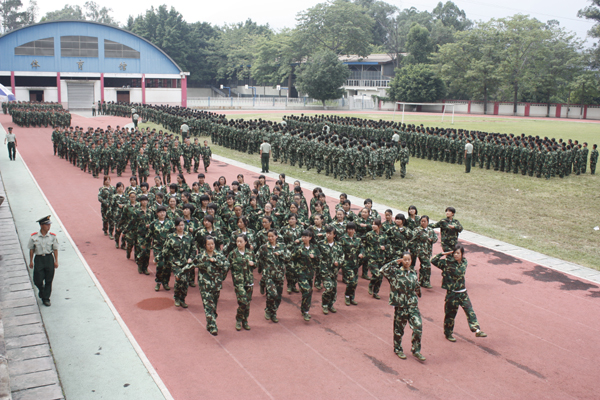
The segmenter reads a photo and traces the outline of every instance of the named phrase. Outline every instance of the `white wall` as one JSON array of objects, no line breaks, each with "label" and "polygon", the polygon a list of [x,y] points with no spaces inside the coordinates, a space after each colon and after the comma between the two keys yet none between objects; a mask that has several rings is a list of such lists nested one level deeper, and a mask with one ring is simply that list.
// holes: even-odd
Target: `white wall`
[{"label": "white wall", "polygon": [[104,101],[108,103],[109,102],[116,102],[117,98],[117,88],[106,88],[105,86],[104,93]]},{"label": "white wall", "polygon": [[141,103],[142,101],[142,92],[141,88],[131,88],[130,90],[129,88],[130,96],[130,102],[135,103]]},{"label": "white wall", "polygon": [[181,98],[182,92],[180,88],[146,88],[146,103],[151,104],[181,104]]}]

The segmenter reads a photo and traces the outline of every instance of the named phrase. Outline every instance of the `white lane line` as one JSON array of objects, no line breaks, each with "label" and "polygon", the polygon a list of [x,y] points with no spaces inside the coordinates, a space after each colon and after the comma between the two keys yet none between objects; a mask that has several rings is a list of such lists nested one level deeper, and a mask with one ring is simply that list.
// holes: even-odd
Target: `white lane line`
[{"label": "white lane line", "polygon": [[29,168],[23,159],[21,158],[22,163],[34,182],[48,206],[57,222],[60,224],[61,228],[96,286],[123,331],[157,386],[162,393],[166,400],[174,400],[168,389],[154,368],[142,349],[116,309],[110,299],[83,256],[54,209]]}]

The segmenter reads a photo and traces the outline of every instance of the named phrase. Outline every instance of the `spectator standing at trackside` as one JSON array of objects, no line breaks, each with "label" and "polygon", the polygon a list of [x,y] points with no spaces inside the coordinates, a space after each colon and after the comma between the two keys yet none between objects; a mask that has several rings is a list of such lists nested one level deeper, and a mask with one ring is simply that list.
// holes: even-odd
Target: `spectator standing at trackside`
[{"label": "spectator standing at trackside", "polygon": [[267,142],[267,137],[263,137],[263,142],[260,146],[261,165],[262,169],[261,173],[268,173],[269,171],[269,161],[271,149],[271,145]]},{"label": "spectator standing at trackside", "polygon": [[471,143],[470,139],[466,139],[465,150],[465,159],[466,173],[470,173],[471,169],[472,160],[473,152],[473,146]]},{"label": "spectator standing at trackside", "polygon": [[4,143],[7,144],[9,156],[10,161],[11,160],[15,160],[16,158],[16,150],[17,142],[15,134],[13,132],[13,127],[8,127],[8,133],[6,134]]},{"label": "spectator standing at trackside", "polygon": [[92,116],[96,116],[96,103],[93,103],[92,106]]},{"label": "spectator standing at trackside", "polygon": [[55,271],[58,267],[58,241],[54,233],[49,232],[51,223],[49,215],[37,221],[40,225],[40,231],[32,234],[29,239],[28,248],[30,251],[30,261],[29,266],[33,270],[33,280],[35,285],[38,289],[38,294],[45,306],[51,306],[50,297],[52,289],[52,283]]}]

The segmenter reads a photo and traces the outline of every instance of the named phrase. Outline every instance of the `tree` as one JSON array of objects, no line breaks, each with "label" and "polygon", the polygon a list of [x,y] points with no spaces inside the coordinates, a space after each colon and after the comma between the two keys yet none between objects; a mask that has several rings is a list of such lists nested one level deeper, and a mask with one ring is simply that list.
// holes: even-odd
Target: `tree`
[{"label": "tree", "polygon": [[432,57],[436,70],[446,83],[453,98],[465,98],[484,101],[484,114],[487,114],[487,105],[490,94],[494,95],[502,81],[499,65],[501,58],[500,54],[502,49],[498,33],[490,24],[482,23],[470,31],[457,32],[454,43],[444,44]]},{"label": "tree", "polygon": [[43,17],[40,22],[54,21],[65,20],[84,20],[86,19],[82,8],[78,5],[73,6],[69,5],[65,5],[62,10],[57,10],[49,12]]},{"label": "tree", "polygon": [[347,54],[345,55],[356,54],[360,56],[369,56],[372,37],[373,20],[362,6],[344,0],[335,0],[321,3],[297,14],[297,31],[305,48],[306,54],[310,54],[318,50],[326,49],[338,55]]},{"label": "tree", "polygon": [[93,1],[85,1],[83,10],[79,5],[72,6],[67,4],[62,8],[64,9],[49,12],[42,18],[40,22],[67,20],[83,20],[97,22],[117,26],[118,24],[114,18],[109,14],[114,10],[104,7],[100,8],[98,4]]},{"label": "tree", "polygon": [[197,84],[204,80],[212,80],[215,76],[215,71],[212,42],[220,33],[208,23],[199,23],[189,24],[184,20],[182,15],[172,7],[168,9],[164,4],[157,8],[151,7],[146,13],[135,18],[130,16],[125,28],[149,41],[164,51],[184,70],[190,72],[190,84]]},{"label": "tree", "polygon": [[405,62],[411,64],[427,63],[429,56],[433,51],[433,47],[430,40],[430,34],[427,28],[415,23],[411,28],[407,36],[407,40],[406,49],[409,54],[405,59]]},{"label": "tree", "polygon": [[372,26],[372,44],[375,46],[381,46],[385,44],[388,33],[386,26],[390,17],[394,15],[398,11],[397,7],[383,1],[375,0],[354,0],[353,2],[366,10],[368,15],[372,18],[374,22]]},{"label": "tree", "polygon": [[254,57],[253,46],[263,38],[269,38],[273,35],[269,25],[259,25],[250,19],[242,23],[225,25],[219,29],[219,34],[215,36],[211,43],[214,50],[211,60],[216,69],[216,79],[232,79],[243,80],[251,77],[251,69]]},{"label": "tree", "polygon": [[302,61],[303,57],[301,46],[292,30],[285,29],[278,33],[268,36],[263,36],[258,38],[254,46],[254,58],[251,69],[252,78],[260,85],[275,85],[281,83],[293,73],[294,65],[298,64]]},{"label": "tree", "polygon": [[[600,39],[600,0],[591,0],[592,4],[583,9],[579,10],[577,15],[581,18],[589,19],[596,22],[593,26],[588,32],[591,37],[595,38]],[[596,43],[593,53],[594,56],[591,61],[591,65],[595,68],[600,67],[600,47]]]},{"label": "tree", "polygon": [[6,33],[11,31],[34,23],[37,15],[37,1],[31,1],[29,7],[24,11],[19,11],[23,6],[22,0],[0,0],[0,19],[1,23],[0,30],[1,33]]},{"label": "tree", "polygon": [[433,102],[443,98],[445,96],[446,90],[443,80],[436,75],[432,70],[430,66],[423,64],[415,64],[413,65],[408,65],[396,70],[395,76],[390,83],[390,88],[387,90],[388,98],[393,101],[410,102]]},{"label": "tree", "polygon": [[518,14],[512,17],[495,20],[490,21],[501,36],[500,40],[503,44],[502,55],[503,60],[500,64],[501,71],[503,72],[505,81],[512,87],[513,101],[513,112],[516,116],[519,90],[529,70],[544,54],[547,50],[543,44],[550,39],[551,34],[544,24],[536,19],[532,19],[527,16]]},{"label": "tree", "polygon": [[342,97],[345,90],[341,88],[350,75],[348,67],[342,63],[334,52],[329,50],[322,50],[313,55],[309,61],[301,66],[298,71],[296,85],[299,91],[306,93],[313,98],[322,101],[323,107],[326,108],[325,101]]},{"label": "tree", "polygon": [[432,12],[433,18],[440,21],[444,26],[453,28],[457,31],[464,31],[472,26],[472,21],[467,19],[465,11],[460,9],[456,4],[451,1],[446,1],[446,3],[439,2]]}]

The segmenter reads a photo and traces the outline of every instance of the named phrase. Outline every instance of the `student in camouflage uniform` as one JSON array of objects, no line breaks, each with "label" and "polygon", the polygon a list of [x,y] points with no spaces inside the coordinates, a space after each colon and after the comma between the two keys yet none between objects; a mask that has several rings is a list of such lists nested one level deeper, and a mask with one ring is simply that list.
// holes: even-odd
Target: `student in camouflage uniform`
[{"label": "student in camouflage uniform", "polygon": [[185,224],[182,218],[176,218],[174,222],[176,231],[168,236],[163,246],[162,255],[164,261],[174,273],[175,280],[174,297],[174,302],[176,307],[180,307],[187,308],[185,301],[188,289],[187,271],[193,267],[193,259],[195,258],[196,248],[192,237],[189,233],[185,231]]},{"label": "student in camouflage uniform", "polygon": [[386,263],[390,257],[391,245],[388,235],[382,232],[382,224],[380,219],[375,219],[372,224],[372,230],[366,234],[365,239],[366,257],[368,261],[368,267],[371,272],[371,277],[367,292],[376,299],[380,299],[379,292],[382,281],[382,277],[379,271],[382,265]]},{"label": "student in camouflage uniform", "polygon": [[258,251],[257,260],[263,272],[262,276],[265,282],[266,297],[265,319],[270,320],[275,323],[278,323],[277,312],[281,301],[283,289],[285,273],[285,266],[290,258],[290,253],[284,244],[277,242],[278,237],[277,232],[273,229],[269,229],[267,235],[268,243],[263,244]]},{"label": "student in camouflage uniform", "polygon": [[443,251],[449,251],[455,248],[458,243],[458,237],[460,232],[462,232],[463,228],[459,221],[453,218],[456,211],[454,207],[447,207],[445,211],[446,216],[447,217],[435,223],[429,225],[430,228],[435,229],[440,228],[441,236],[441,243]]},{"label": "student in camouflage uniform", "polygon": [[229,263],[226,257],[220,252],[216,250],[216,240],[211,236],[204,237],[204,250],[199,252],[195,260],[195,264],[198,269],[199,287],[204,307],[207,323],[206,327],[211,335],[216,336],[218,333],[216,322],[217,314],[217,306],[222,286],[222,276],[224,276],[229,268]]},{"label": "student in camouflage uniform", "polygon": [[359,261],[365,257],[363,247],[360,238],[355,236],[357,225],[353,222],[349,222],[346,226],[346,234],[339,240],[344,253],[344,261],[342,267],[343,281],[346,285],[345,298],[345,302],[346,306],[358,304],[355,299],[355,293],[358,282],[358,275]]},{"label": "student in camouflage uniform", "polygon": [[[480,328],[465,286],[465,277],[467,265],[467,261],[464,257],[464,247],[458,245],[454,250],[441,253],[435,256],[432,260],[433,265],[442,270],[442,288],[447,290],[445,301],[444,333],[447,340],[454,342],[457,340],[453,337],[454,324],[454,320],[459,307],[462,307],[466,314],[470,329],[478,337],[485,337],[487,336]],[[446,258],[442,259],[445,254]]]},{"label": "student in camouflage uniform", "polygon": [[430,281],[431,271],[431,266],[430,261],[432,253],[432,249],[433,243],[437,242],[438,238],[436,234],[430,226],[429,228],[429,217],[426,215],[420,217],[420,226],[413,231],[413,237],[408,244],[413,258],[412,263],[414,266],[418,257],[420,263],[419,278],[419,282],[422,287],[428,288],[432,288]]},{"label": "student in camouflage uniform", "polygon": [[245,235],[241,234],[236,237],[235,249],[229,253],[228,259],[232,273],[234,287],[238,304],[236,316],[236,330],[240,331],[242,327],[246,330],[250,330],[248,319],[249,315],[254,283],[253,271],[255,267],[255,259],[249,247],[249,242]]},{"label": "student in camouflage uniform", "polygon": [[204,140],[204,146],[202,149],[202,156],[205,172],[207,172],[207,170],[210,165],[212,155],[212,151],[208,145],[208,141]]},{"label": "student in camouflage uniform", "polygon": [[344,255],[342,247],[336,239],[337,231],[333,226],[330,225],[325,228],[326,238],[325,242],[321,246],[321,275],[323,278],[324,291],[322,295],[322,310],[326,316],[329,312],[336,313],[337,311],[334,306],[337,296],[337,280],[339,272],[344,260]]},{"label": "student in camouflage uniform", "polygon": [[114,225],[110,214],[112,197],[115,192],[115,188],[111,184],[111,180],[110,176],[104,176],[103,182],[103,186],[99,190],[98,196],[98,200],[101,204],[101,214],[103,226],[102,229],[105,236],[110,236],[110,239],[113,240]]},{"label": "student in camouflage uniform", "polygon": [[308,230],[303,230],[301,238],[302,242],[295,250],[291,257],[294,262],[295,269],[298,279],[298,285],[302,294],[301,311],[305,321],[310,321],[311,317],[309,313],[312,301],[313,283],[315,270],[319,268],[321,257],[320,251],[315,241],[312,231]]},{"label": "student in camouflage uniform", "polygon": [[[125,208],[129,202],[128,197],[124,195],[124,186],[122,182],[118,182],[116,186],[116,193],[112,195],[111,202],[111,209],[110,214],[115,231],[114,237],[116,249],[120,248],[120,242],[122,233],[125,229],[124,220],[122,217]],[[121,248],[125,248],[125,241],[123,236],[123,245]]]},{"label": "student in camouflage uniform", "polygon": [[[302,229],[297,225],[298,221],[298,218],[296,214],[290,214],[287,219],[289,224],[284,226],[280,230],[280,234],[287,249],[290,254],[294,253],[297,246],[299,246],[301,241]],[[298,278],[296,274],[295,268],[291,262],[287,262],[286,269],[287,291],[289,295],[291,292],[298,293],[299,291],[296,286],[298,282]]]},{"label": "student in camouflage uniform", "polygon": [[153,255],[156,265],[155,283],[156,281],[155,291],[159,291],[162,283],[164,290],[170,290],[169,284],[171,273],[170,264],[166,264],[162,252],[164,245],[169,235],[174,232],[175,228],[174,222],[171,220],[166,218],[167,211],[166,207],[161,205],[157,207],[156,212],[157,218],[150,225],[148,229],[148,239],[151,243]]},{"label": "student in camouflage uniform", "polygon": [[135,210],[134,218],[134,228],[136,231],[136,240],[135,244],[136,252],[135,256],[138,267],[138,273],[142,274],[149,275],[148,267],[150,255],[150,243],[147,236],[148,234],[148,229],[154,217],[148,207],[149,198],[145,195],[139,196],[140,207]]},{"label": "student in camouflage uniform", "polygon": [[411,267],[411,253],[405,252],[402,257],[388,263],[383,266],[380,270],[380,274],[386,277],[390,284],[390,289],[389,304],[394,306],[394,351],[399,358],[406,359],[401,342],[407,322],[412,330],[411,350],[414,356],[420,361],[425,361],[425,357],[421,353],[422,321],[418,305],[418,299],[421,295],[420,286],[415,272]]},{"label": "student in camouflage uniform", "polygon": [[592,150],[590,154],[590,171],[592,175],[595,175],[595,172],[599,153],[597,149],[597,144],[594,144]]}]

